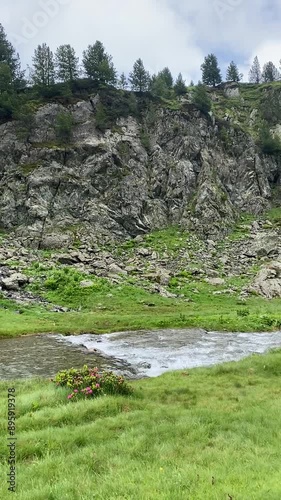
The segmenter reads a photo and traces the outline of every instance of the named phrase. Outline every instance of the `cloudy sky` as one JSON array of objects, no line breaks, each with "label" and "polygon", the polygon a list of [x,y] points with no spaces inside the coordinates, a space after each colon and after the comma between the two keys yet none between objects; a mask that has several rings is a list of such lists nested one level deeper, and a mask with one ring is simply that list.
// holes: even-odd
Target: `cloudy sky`
[{"label": "cloudy sky", "polygon": [[71,43],[80,57],[86,46],[100,39],[113,58],[118,71],[128,73],[131,69],[135,60],[140,57],[144,60],[145,66],[153,73],[168,65],[175,76],[181,71],[188,83],[192,78],[196,83],[201,76],[200,66],[207,54],[211,52],[216,54],[223,72],[232,59],[236,61],[247,80],[249,66],[255,55],[259,56],[261,64],[271,60],[279,67],[281,56],[281,0],[98,0],[11,0],[0,0],[1,14],[0,21],[4,26],[9,38],[17,48],[24,66],[31,63],[34,48],[40,43],[45,42],[55,51],[56,47],[62,44]]}]

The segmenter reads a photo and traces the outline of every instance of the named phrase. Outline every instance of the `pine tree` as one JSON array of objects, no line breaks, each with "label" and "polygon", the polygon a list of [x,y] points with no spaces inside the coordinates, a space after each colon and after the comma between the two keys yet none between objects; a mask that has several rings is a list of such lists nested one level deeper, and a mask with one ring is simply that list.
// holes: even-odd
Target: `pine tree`
[{"label": "pine tree", "polygon": [[1,23],[0,26],[0,63],[4,63],[8,65],[10,69],[13,84],[16,87],[24,85],[24,73],[25,72],[21,71],[19,56],[12,45],[8,40],[4,29]]},{"label": "pine tree", "polygon": [[95,120],[96,124],[96,128],[102,132],[106,132],[105,131],[108,127],[108,116],[105,108],[101,102],[98,102],[96,109]]},{"label": "pine tree", "polygon": [[118,81],[118,87],[122,90],[126,90],[128,87],[128,81],[124,72],[120,75],[120,77]]},{"label": "pine tree", "polygon": [[64,82],[71,82],[79,77],[79,73],[78,66],[79,62],[79,58],[76,56],[74,48],[73,48],[69,44],[65,45],[61,45],[57,50],[55,56],[55,60],[56,74],[58,79]]},{"label": "pine tree", "polygon": [[264,121],[260,124],[259,129],[259,144],[263,152],[267,154],[272,154],[279,153],[280,155],[281,148],[281,144],[280,140],[278,136],[274,136],[271,131],[267,122],[265,121]]},{"label": "pine tree", "polygon": [[211,85],[214,87],[222,82],[221,72],[218,63],[217,57],[213,54],[209,54],[209,55],[205,57],[204,63],[201,66],[203,83],[206,85]]},{"label": "pine tree", "polygon": [[160,97],[167,98],[170,96],[170,89],[167,84],[167,81],[165,77],[161,71],[158,75],[154,75],[152,76],[149,89],[153,95]]},{"label": "pine tree", "polygon": [[62,112],[57,115],[56,119],[55,130],[56,136],[60,144],[66,147],[67,145],[71,143],[73,136],[73,130],[74,124],[72,115],[68,112]]},{"label": "pine tree", "polygon": [[235,82],[239,82],[242,80],[243,76],[239,71],[237,66],[235,62],[233,60],[228,67],[227,69],[226,76],[226,80],[229,81]]},{"label": "pine tree", "polygon": [[140,58],[135,63],[132,71],[129,76],[129,80],[131,84],[133,90],[140,92],[144,92],[148,90],[150,82],[150,77],[149,72],[145,70],[143,62]]},{"label": "pine tree", "polygon": [[16,125],[16,129],[17,137],[25,143],[30,143],[32,135],[36,127],[35,113],[31,102],[26,102],[18,108],[13,114],[13,116],[17,121]]},{"label": "pine tree", "polygon": [[37,49],[35,49],[33,60],[33,64],[32,79],[35,85],[44,87],[48,87],[54,84],[55,80],[55,70],[54,63],[53,54],[49,46],[45,43],[41,44],[43,45],[38,45]]},{"label": "pine tree", "polygon": [[193,94],[192,98],[193,102],[203,113],[207,114],[211,109],[211,100],[208,94],[206,87],[201,83],[200,83],[192,90]]},{"label": "pine tree", "polygon": [[117,75],[115,68],[112,61],[112,57],[108,54],[107,54],[103,45],[101,41],[96,41],[95,45],[89,45],[86,51],[83,52],[83,64],[85,72],[88,77],[103,83],[113,84],[116,83]]},{"label": "pine tree", "polygon": [[0,62],[0,95],[1,93],[10,91],[12,87],[12,73],[10,68],[8,64],[4,62]]},{"label": "pine tree", "polygon": [[187,90],[185,82],[181,73],[179,73],[174,86],[174,90],[177,96],[181,96],[185,94],[186,94]]},{"label": "pine tree", "polygon": [[160,77],[164,80],[166,85],[168,89],[172,89],[174,84],[172,73],[168,67],[165,67],[163,70],[158,73],[158,77]]},{"label": "pine tree", "polygon": [[261,81],[261,69],[259,61],[257,56],[256,56],[250,69],[249,75],[249,79],[250,83],[254,83],[259,84]]},{"label": "pine tree", "polygon": [[278,70],[271,60],[270,62],[268,62],[264,65],[263,70],[261,77],[263,82],[271,82],[276,81],[280,79],[280,74]]}]

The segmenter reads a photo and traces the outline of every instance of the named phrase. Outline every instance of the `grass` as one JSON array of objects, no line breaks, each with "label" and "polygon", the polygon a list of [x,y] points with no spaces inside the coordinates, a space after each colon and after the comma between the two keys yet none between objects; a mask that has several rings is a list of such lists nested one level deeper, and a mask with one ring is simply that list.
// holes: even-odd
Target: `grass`
[{"label": "grass", "polygon": [[179,226],[169,226],[168,228],[155,230],[143,236],[143,241],[139,242],[132,239],[118,245],[119,246],[109,244],[103,248],[113,254],[120,255],[125,252],[128,252],[140,248],[149,248],[156,252],[161,256],[168,252],[173,256],[177,254],[181,250],[186,250],[190,248],[194,250],[200,248],[200,240],[193,234],[180,228]]},{"label": "grass", "polygon": [[[158,378],[134,382],[135,394],[129,397],[106,397],[73,403],[67,401],[67,392],[44,380],[1,382],[0,402],[1,412],[0,472],[2,479],[7,475],[6,419],[8,386],[16,388],[17,427],[17,491],[13,498],[20,500],[115,500],[119,499],[154,500],[200,500],[235,499],[276,500],[281,497],[280,472],[281,453],[279,444],[281,437],[281,350],[262,356],[255,355],[241,362],[223,365],[208,369],[196,369],[165,374]],[[4,500],[10,498],[4,479],[0,486],[0,497]]]},{"label": "grass", "polygon": [[233,241],[234,242],[243,240],[249,236],[250,232],[251,223],[254,222],[255,218],[253,215],[249,214],[243,214],[235,226],[232,232],[228,237],[229,241]]},{"label": "grass", "polygon": [[[38,306],[21,307],[11,302],[0,300],[0,337],[11,337],[23,334],[54,332],[67,334],[87,332],[100,333],[127,330],[191,327],[198,327],[210,330],[235,331],[266,331],[280,328],[281,322],[281,299],[266,301],[260,297],[252,296],[244,302],[240,301],[236,293],[232,294],[213,295],[214,290],[222,291],[226,286],[214,287],[206,283],[195,281],[182,287],[182,291],[189,301],[185,299],[166,299],[133,286],[112,286],[109,292],[104,293],[93,288],[83,290],[72,295],[68,300],[66,296],[59,295],[54,291],[48,293],[48,297],[53,299],[58,305],[75,305],[81,311],[61,313],[55,313]],[[230,285],[235,286],[245,284],[245,279],[241,278],[241,282],[237,279],[232,278]],[[241,316],[239,312],[245,308],[250,311],[246,318]]]},{"label": "grass", "polygon": [[274,207],[266,213],[266,218],[276,227],[280,227],[281,225],[281,208],[279,207]]},{"label": "grass", "polygon": [[[266,89],[277,90],[281,87],[280,82],[274,82],[269,84],[263,84],[259,85],[253,84],[246,84],[240,83],[239,85],[240,97],[236,98],[226,97],[223,91],[216,91],[216,95],[218,99],[217,102],[213,103],[213,108],[217,117],[223,119],[226,114],[228,114],[240,129],[246,133],[252,135],[254,139],[257,139],[259,127],[262,119],[261,106],[264,96],[264,92]],[[256,118],[256,122],[252,123],[250,119],[252,110],[257,108],[258,112]]]},{"label": "grass", "polygon": [[41,165],[38,163],[26,163],[28,164],[24,164],[20,165],[20,170],[23,174],[27,176],[33,172],[34,170],[38,169]]}]

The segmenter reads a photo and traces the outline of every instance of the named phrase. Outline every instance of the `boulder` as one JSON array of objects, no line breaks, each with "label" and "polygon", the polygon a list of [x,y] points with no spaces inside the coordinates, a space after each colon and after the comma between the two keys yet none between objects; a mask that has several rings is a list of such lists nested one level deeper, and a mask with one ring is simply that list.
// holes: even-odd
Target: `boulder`
[{"label": "boulder", "polygon": [[57,262],[64,265],[71,265],[77,263],[77,258],[71,255],[67,254],[62,254],[57,257]]},{"label": "boulder", "polygon": [[14,273],[9,276],[1,279],[1,284],[3,288],[4,289],[10,291],[17,291],[23,286],[29,282],[29,281],[28,277],[20,273]]},{"label": "boulder", "polygon": [[127,271],[123,269],[119,266],[118,265],[113,263],[114,264],[110,264],[109,269],[110,274],[122,274],[127,275]]},{"label": "boulder", "polygon": [[264,266],[260,271],[256,277],[251,287],[247,291],[256,293],[266,298],[271,299],[281,297],[281,262],[275,261],[269,264]]},{"label": "boulder", "polygon": [[214,286],[221,286],[225,284],[225,280],[221,278],[207,278],[205,281],[210,284]]},{"label": "boulder", "polygon": [[84,280],[80,282],[80,287],[83,288],[89,288],[93,286],[94,284],[95,283],[91,280]]},{"label": "boulder", "polygon": [[151,250],[150,250],[146,248],[140,248],[140,250],[139,248],[137,252],[138,254],[139,255],[145,257],[147,257],[151,255]]}]

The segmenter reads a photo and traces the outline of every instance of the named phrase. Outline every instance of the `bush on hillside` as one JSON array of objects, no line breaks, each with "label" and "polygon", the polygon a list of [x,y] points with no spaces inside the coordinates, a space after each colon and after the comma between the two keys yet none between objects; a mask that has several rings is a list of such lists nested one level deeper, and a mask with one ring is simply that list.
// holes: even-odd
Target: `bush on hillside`
[{"label": "bush on hillside", "polygon": [[208,114],[211,109],[211,100],[209,96],[205,86],[201,84],[198,84],[193,90],[193,96],[192,98],[193,102],[204,114]]},{"label": "bush on hillside", "polygon": [[280,153],[281,151],[281,142],[279,138],[280,137],[273,136],[267,123],[263,122],[260,128],[259,133],[259,144],[263,152],[267,154],[273,154]]},{"label": "bush on hillside", "polygon": [[67,145],[71,143],[73,138],[73,134],[74,122],[71,113],[67,112],[62,112],[57,115],[56,119],[55,130],[56,136],[60,144],[65,145]]},{"label": "bush on hillside", "polygon": [[113,374],[113,372],[99,372],[98,368],[89,368],[86,364],[81,370],[73,368],[59,372],[52,381],[59,387],[65,387],[73,391],[68,395],[68,399],[73,401],[81,399],[94,398],[103,395],[128,395],[132,394],[133,390],[131,386],[129,386],[123,377]]},{"label": "bush on hillside", "polygon": [[279,124],[281,120],[281,101],[279,89],[269,88],[264,91],[261,99],[260,108],[260,112],[263,119],[271,126]]},{"label": "bush on hillside", "polygon": [[16,94],[12,93],[4,92],[0,95],[0,124],[2,121],[2,123],[12,119],[14,114],[16,111],[19,103]]}]

